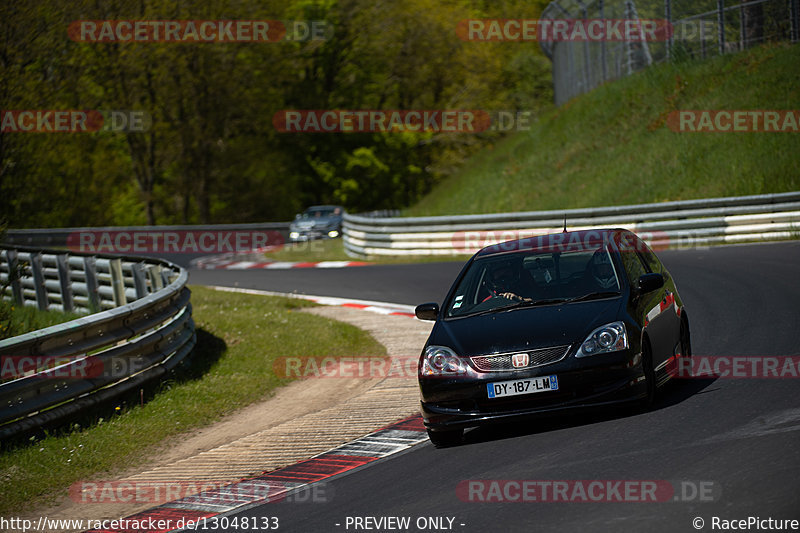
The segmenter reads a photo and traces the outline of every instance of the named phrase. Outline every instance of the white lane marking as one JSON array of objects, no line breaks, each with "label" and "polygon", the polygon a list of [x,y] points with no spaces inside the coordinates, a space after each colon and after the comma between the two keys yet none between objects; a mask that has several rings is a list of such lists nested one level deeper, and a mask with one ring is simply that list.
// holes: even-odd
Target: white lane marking
[{"label": "white lane marking", "polygon": [[224,267],[226,269],[233,270],[244,269],[248,269],[254,265],[259,264],[251,261],[243,261],[229,264]]},{"label": "white lane marking", "polygon": [[316,264],[316,268],[340,268],[349,266],[354,262],[350,261],[323,261]]}]

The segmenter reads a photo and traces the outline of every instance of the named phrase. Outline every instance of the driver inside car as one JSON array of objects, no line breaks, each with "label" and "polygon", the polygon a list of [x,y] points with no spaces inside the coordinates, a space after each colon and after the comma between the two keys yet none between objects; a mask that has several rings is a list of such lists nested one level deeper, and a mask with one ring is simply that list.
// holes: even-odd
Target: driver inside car
[{"label": "driver inside car", "polygon": [[506,259],[489,268],[485,285],[490,294],[483,301],[488,300],[493,297],[498,297],[516,301],[532,301],[532,298],[520,295],[529,293],[532,288],[530,283],[526,284],[523,276],[528,276],[528,274],[523,272],[522,262],[511,259]]},{"label": "driver inside car", "polygon": [[608,253],[603,249],[598,249],[593,255],[590,264],[590,268],[592,280],[595,286],[605,290],[618,288],[615,273]]}]

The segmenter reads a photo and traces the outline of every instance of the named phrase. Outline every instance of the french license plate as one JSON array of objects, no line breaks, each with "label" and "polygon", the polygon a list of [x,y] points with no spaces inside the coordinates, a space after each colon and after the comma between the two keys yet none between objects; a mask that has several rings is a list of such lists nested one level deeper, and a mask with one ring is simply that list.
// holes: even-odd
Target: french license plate
[{"label": "french license plate", "polygon": [[551,375],[532,378],[487,383],[488,398],[495,398],[535,393],[558,390],[559,387],[556,375]]}]

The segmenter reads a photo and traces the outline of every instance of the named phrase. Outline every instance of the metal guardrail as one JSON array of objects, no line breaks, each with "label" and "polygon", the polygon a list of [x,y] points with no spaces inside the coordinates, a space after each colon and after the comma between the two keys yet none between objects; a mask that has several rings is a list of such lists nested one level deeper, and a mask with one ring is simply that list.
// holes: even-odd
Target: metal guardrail
[{"label": "metal guardrail", "polygon": [[343,226],[344,245],[348,254],[355,257],[414,255],[452,255],[471,254],[484,246],[517,238],[561,232],[565,215],[570,230],[611,227],[622,227],[638,233],[645,241],[659,248],[699,246],[730,242],[795,238],[800,236],[800,191],[786,193],[594,208],[495,214],[399,218],[376,218],[345,214]]},{"label": "metal guardrail", "polygon": [[[133,390],[152,380],[162,377],[184,360],[196,343],[195,327],[191,315],[190,292],[186,285],[189,276],[186,270],[164,260],[100,255],[85,255],[38,249],[0,247],[0,286],[8,286],[2,297],[12,299],[20,305],[36,306],[41,309],[88,311],[107,309],[75,320],[0,341],[0,378],[11,379],[0,383],[0,439],[7,439],[74,415],[87,408]],[[18,280],[14,274],[24,262],[24,274]]]},{"label": "metal guardrail", "polygon": [[215,225],[175,225],[153,226],[134,226],[124,227],[120,226],[83,228],[55,228],[7,230],[3,244],[14,246],[62,247],[67,245],[70,238],[85,233],[120,232],[137,233],[154,233],[192,231],[263,231],[270,232],[275,231],[280,233],[284,241],[288,240],[289,222],[269,222],[262,223],[221,224]]}]

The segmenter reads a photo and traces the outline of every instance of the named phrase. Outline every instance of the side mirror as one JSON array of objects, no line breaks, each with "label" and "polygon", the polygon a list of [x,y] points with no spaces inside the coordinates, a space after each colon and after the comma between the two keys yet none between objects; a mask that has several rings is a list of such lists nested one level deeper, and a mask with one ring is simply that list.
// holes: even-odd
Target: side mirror
[{"label": "side mirror", "polygon": [[415,314],[418,319],[422,320],[426,320],[435,321],[439,313],[439,307],[438,303],[427,303],[419,305],[415,308]]},{"label": "side mirror", "polygon": [[645,274],[639,277],[636,289],[639,294],[645,294],[656,290],[664,286],[664,278],[662,274],[658,273],[651,273],[649,274]]},{"label": "side mirror", "polygon": [[301,218],[301,214],[296,214],[295,216],[295,220],[299,219]]}]

